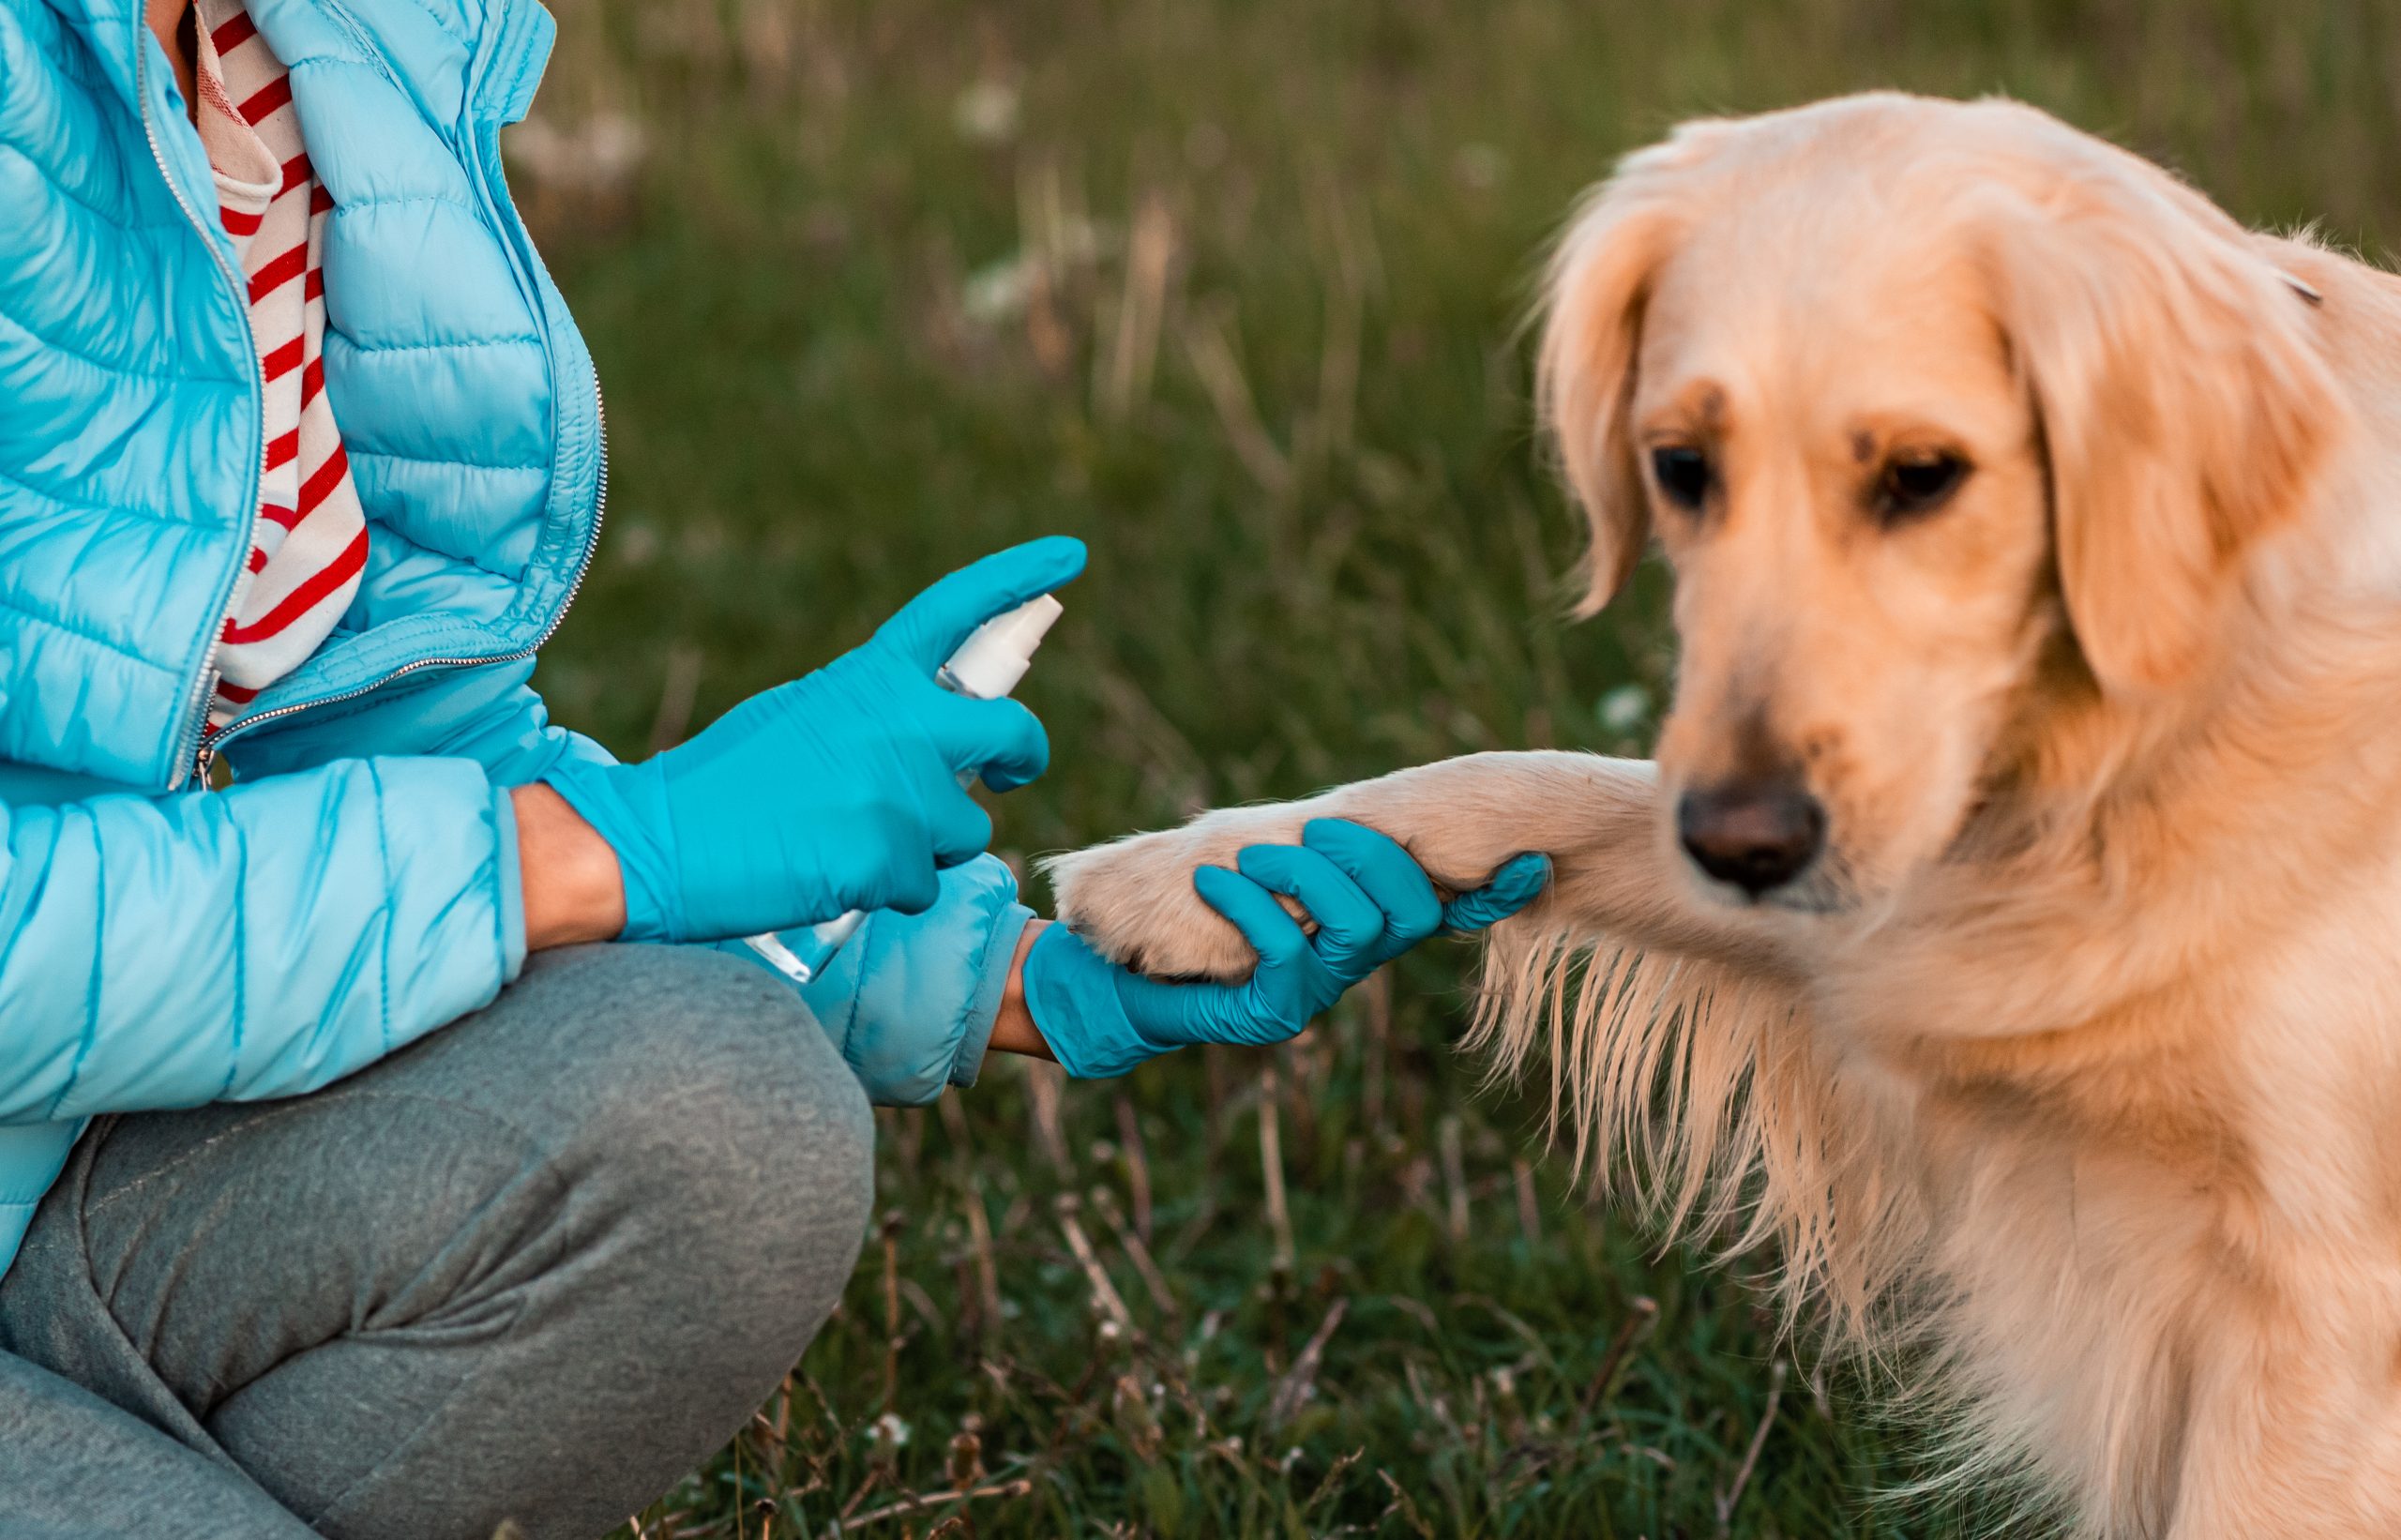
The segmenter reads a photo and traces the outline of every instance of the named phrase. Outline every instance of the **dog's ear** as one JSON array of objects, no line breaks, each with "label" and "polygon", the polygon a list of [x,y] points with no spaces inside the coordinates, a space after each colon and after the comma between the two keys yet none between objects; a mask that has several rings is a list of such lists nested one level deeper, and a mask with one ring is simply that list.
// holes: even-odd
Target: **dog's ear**
[{"label": "dog's ear", "polygon": [[2056,563],[2069,624],[2090,669],[2105,691],[2133,697],[2169,689],[2191,679],[2207,659],[2222,609],[2255,542],[2297,514],[2329,449],[2348,427],[2349,410],[2309,335],[2309,305],[2227,214],[2155,168],[2114,150],[2037,190],[2005,196],[1991,246],[2003,328],[2037,414],[2048,464]]},{"label": "dog's ear", "polygon": [[1649,536],[1647,495],[1628,421],[1642,314],[1654,275],[1672,251],[1689,219],[1690,173],[1724,136],[1721,124],[1704,121],[1684,125],[1669,141],[1628,157],[1582,204],[1551,258],[1542,306],[1543,328],[1536,367],[1536,404],[1570,488],[1592,527],[1579,614],[1596,612],[1623,587],[1640,556]]}]

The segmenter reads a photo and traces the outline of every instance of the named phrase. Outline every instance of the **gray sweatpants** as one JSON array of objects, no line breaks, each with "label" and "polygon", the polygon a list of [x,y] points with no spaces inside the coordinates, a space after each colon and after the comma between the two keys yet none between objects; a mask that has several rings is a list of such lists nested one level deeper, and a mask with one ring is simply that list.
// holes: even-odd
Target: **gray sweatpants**
[{"label": "gray sweatpants", "polygon": [[859,1085],[788,989],[746,962],[701,949],[614,944],[539,955],[493,1005],[327,1089],[304,1098],[105,1119],[83,1138],[0,1287],[0,1538],[115,1536],[484,1540],[509,1517],[537,1539],[600,1534],[717,1449],[778,1382],[828,1314],[856,1257],[871,1201],[871,1123]]}]

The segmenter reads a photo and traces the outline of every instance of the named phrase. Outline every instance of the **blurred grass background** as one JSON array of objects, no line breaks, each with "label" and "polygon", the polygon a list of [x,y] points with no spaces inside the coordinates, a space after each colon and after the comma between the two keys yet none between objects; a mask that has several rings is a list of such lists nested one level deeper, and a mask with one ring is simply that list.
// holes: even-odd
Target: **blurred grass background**
[{"label": "blurred grass background", "polygon": [[[519,195],[592,343],[609,396],[614,476],[609,530],[580,609],[546,655],[540,681],[559,716],[636,753],[853,642],[933,573],[1035,532],[1080,534],[1095,560],[1022,693],[1052,726],[1055,769],[1002,807],[1000,845],[1017,857],[1472,748],[1549,745],[1639,751],[1669,674],[1656,572],[1602,620],[1570,629],[1557,618],[1578,534],[1531,441],[1520,319],[1538,252],[1578,189],[1684,115],[1768,108],[1865,86],[2018,95],[2180,168],[2248,221],[2307,221],[2373,252],[2396,221],[2401,19],[2369,0],[556,0],[562,38],[536,117],[507,139]],[[1187,1054],[1114,1084],[1069,1085],[1012,1061],[934,1110],[882,1114],[882,1220],[843,1309],[749,1431],[635,1525],[642,1535],[1945,1535],[2014,1526],[1996,1492],[1880,1498],[1930,1467],[1862,1387],[1774,1336],[1731,1268],[1655,1247],[1639,1222],[1576,1192],[1531,1108],[1453,1054],[1465,961],[1453,947],[1361,990],[1304,1043],[1275,1054]]]}]

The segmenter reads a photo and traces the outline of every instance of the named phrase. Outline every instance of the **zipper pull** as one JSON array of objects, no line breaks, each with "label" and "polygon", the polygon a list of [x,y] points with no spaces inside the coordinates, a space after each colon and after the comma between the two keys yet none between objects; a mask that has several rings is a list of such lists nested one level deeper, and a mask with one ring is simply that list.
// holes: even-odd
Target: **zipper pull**
[{"label": "zipper pull", "polygon": [[195,751],[194,771],[197,789],[205,792],[212,792],[217,789],[213,780],[213,771],[218,753],[213,744],[204,740]]}]

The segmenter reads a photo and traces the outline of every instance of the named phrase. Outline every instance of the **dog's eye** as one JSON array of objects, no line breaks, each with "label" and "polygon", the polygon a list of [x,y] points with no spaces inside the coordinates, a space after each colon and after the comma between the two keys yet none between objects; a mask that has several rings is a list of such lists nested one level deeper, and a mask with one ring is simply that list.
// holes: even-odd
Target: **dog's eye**
[{"label": "dog's eye", "polygon": [[1712,478],[1710,463],[1704,452],[1683,445],[1655,447],[1651,456],[1653,474],[1663,495],[1676,506],[1694,512],[1701,508],[1708,493]]},{"label": "dog's eye", "polygon": [[1949,499],[1967,476],[1970,468],[1966,460],[1945,450],[1903,454],[1887,462],[1875,491],[1878,512],[1888,521],[1902,520],[1931,512]]}]

